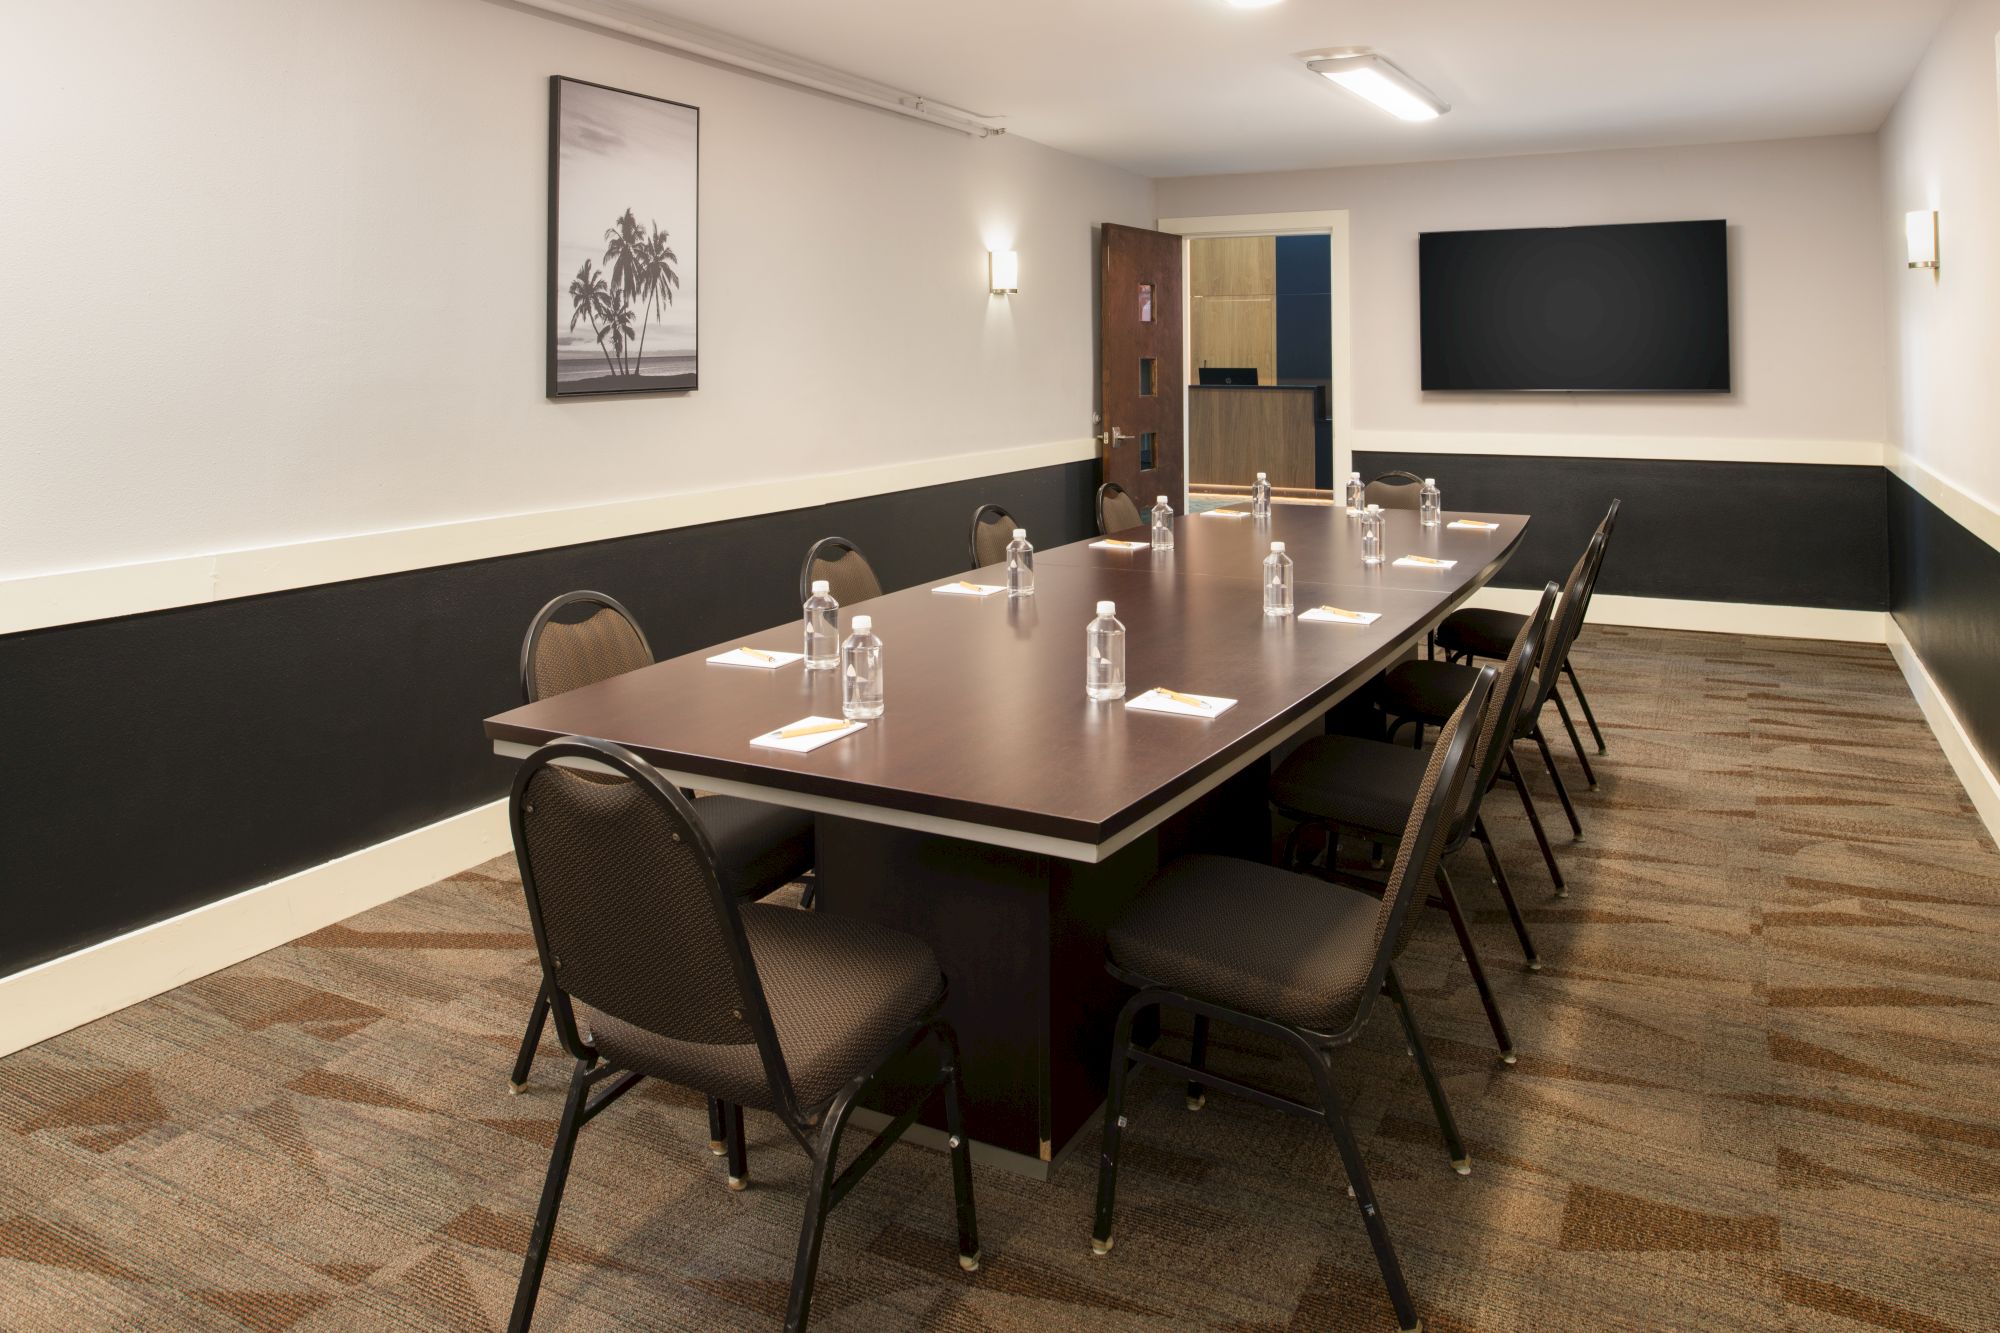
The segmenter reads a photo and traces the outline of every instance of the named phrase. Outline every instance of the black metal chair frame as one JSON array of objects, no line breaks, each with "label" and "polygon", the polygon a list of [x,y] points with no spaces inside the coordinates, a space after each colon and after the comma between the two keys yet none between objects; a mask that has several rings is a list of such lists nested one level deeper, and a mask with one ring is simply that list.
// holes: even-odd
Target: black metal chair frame
[{"label": "black metal chair frame", "polygon": [[801,566],[798,592],[801,605],[810,597],[814,563],[825,557],[824,553],[838,551],[850,552],[861,560],[879,586],[880,578],[863,552],[850,540],[840,536],[828,536],[817,541],[810,547]]},{"label": "black metal chair frame", "polygon": [[622,603],[608,594],[589,590],[579,590],[560,595],[552,599],[537,612],[523,640],[518,663],[518,674],[524,702],[534,703],[540,700],[531,673],[544,631],[558,613],[572,606],[589,604],[613,611],[623,619],[636,635],[649,660],[654,654],[636,618]]},{"label": "black metal chair frame", "polygon": [[1401,479],[1403,485],[1414,485],[1421,489],[1424,479],[1416,474],[1402,470],[1394,470],[1379,475],[1369,480],[1364,489],[1364,497],[1367,488],[1395,479]]},{"label": "black metal chair frame", "polygon": [[1021,525],[1005,508],[997,504],[987,503],[978,507],[972,517],[968,540],[968,569],[977,569],[994,562],[986,561],[981,558],[978,546],[982,522],[989,514],[998,516],[1010,530]]},{"label": "black metal chair frame", "polygon": [[[956,1033],[942,1015],[943,995],[901,1033],[869,1069],[849,1080],[822,1109],[799,1105],[742,925],[739,904],[721,879],[716,855],[691,801],[635,755],[609,742],[571,736],[542,747],[524,761],[512,787],[510,817],[532,929],[560,1042],[575,1062],[509,1323],[510,1333],[525,1333],[530,1324],[579,1129],[645,1077],[604,1064],[578,1028],[569,996],[561,987],[545,933],[534,871],[523,824],[524,795],[533,777],[549,764],[570,760],[602,766],[637,784],[682,824],[708,869],[712,903],[723,927],[730,964],[780,1121],[813,1161],[785,1324],[787,1331],[804,1330],[827,1216],[914,1122],[934,1093],[943,1093],[956,1203],[960,1267],[975,1272],[980,1261],[969,1147],[963,1129],[960,1060]],[[888,1064],[928,1043],[937,1045],[938,1076],[836,1176],[840,1140],[860,1098]],[[726,1105],[724,1111],[733,1178],[742,1166],[744,1135],[741,1106]],[[621,1072],[622,1076],[593,1096],[593,1089]]]},{"label": "black metal chair frame", "polygon": [[1144,511],[1126,488],[1113,481],[1106,481],[1098,487],[1095,497],[1095,511],[1100,535],[1108,535],[1113,529],[1108,526],[1104,511],[1105,501],[1108,495],[1122,495],[1128,498],[1140,515],[1140,522],[1144,522]]},{"label": "black metal chair frame", "polygon": [[[1444,862],[1472,840],[1480,845],[1530,971],[1542,970],[1538,952],[1481,816],[1482,801],[1497,779],[1522,707],[1537,675],[1535,667],[1558,593],[1556,584],[1549,582],[1530,616],[1521,645],[1525,661],[1509,681],[1507,692],[1492,705],[1499,710],[1493,745],[1478,757],[1479,768],[1469,778],[1471,792],[1464,814],[1447,827],[1435,874],[1437,891],[1427,903],[1447,913],[1499,1048],[1501,1061],[1512,1065],[1517,1059],[1509,1030],[1490,985]],[[1315,827],[1327,830],[1326,865],[1322,875],[1331,881],[1379,894],[1385,887],[1380,881],[1343,871],[1338,866],[1340,827],[1334,820],[1273,801],[1280,813],[1297,823],[1287,840],[1282,862],[1288,870],[1297,866],[1296,850],[1301,832]],[[1378,845],[1395,840],[1376,831],[1365,831],[1362,835]]]},{"label": "black metal chair frame", "polygon": [[[1214,1088],[1280,1111],[1323,1123],[1331,1130],[1401,1329],[1413,1333],[1422,1327],[1351,1127],[1333,1069],[1332,1052],[1356,1041],[1369,1019],[1374,995],[1387,994],[1399,1013],[1411,1055],[1421,1073],[1455,1172],[1468,1174],[1470,1161],[1393,965],[1405,918],[1420,890],[1415,883],[1405,883],[1396,898],[1355,1016],[1337,1033],[1296,1027],[1193,997],[1108,963],[1110,974],[1138,991],[1121,1009],[1115,1028],[1101,1148],[1092,1251],[1100,1257],[1110,1254],[1119,1149],[1128,1121],[1124,1111],[1126,1079],[1133,1065],[1156,1067],[1204,1088]],[[1271,1036],[1301,1055],[1313,1076],[1319,1104],[1308,1104],[1209,1071],[1205,1064],[1208,1023],[1221,1022]],[[1418,849],[1442,835],[1456,800],[1497,672],[1488,667],[1474,685],[1419,826]],[[1141,1013],[1166,1007],[1185,1010],[1196,1017],[1195,1045],[1188,1062],[1177,1061],[1132,1042],[1135,1021]],[[1421,876],[1424,857],[1411,854],[1405,875]]]}]

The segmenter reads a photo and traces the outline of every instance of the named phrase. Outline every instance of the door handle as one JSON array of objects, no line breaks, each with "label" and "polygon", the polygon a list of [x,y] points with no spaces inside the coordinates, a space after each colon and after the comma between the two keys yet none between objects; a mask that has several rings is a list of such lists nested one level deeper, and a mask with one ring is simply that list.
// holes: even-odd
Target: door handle
[{"label": "door handle", "polygon": [[1115,448],[1122,442],[1136,438],[1123,432],[1114,426],[1098,436],[1098,443]]}]

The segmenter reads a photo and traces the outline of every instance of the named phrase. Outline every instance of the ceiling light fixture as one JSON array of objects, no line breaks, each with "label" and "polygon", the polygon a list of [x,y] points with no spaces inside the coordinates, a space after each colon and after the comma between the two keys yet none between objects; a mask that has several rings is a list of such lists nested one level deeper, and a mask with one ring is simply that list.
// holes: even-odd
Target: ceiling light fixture
[{"label": "ceiling light fixture", "polygon": [[1445,102],[1386,58],[1372,53],[1361,52],[1308,59],[1307,68],[1400,119],[1413,122],[1433,120],[1450,109]]}]

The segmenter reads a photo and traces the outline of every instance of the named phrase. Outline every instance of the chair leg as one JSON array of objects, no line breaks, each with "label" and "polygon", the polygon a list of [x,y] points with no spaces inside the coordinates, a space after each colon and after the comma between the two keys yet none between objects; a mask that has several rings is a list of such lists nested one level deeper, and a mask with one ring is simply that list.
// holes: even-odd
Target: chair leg
[{"label": "chair leg", "polygon": [[1581,840],[1583,836],[1581,826],[1561,775],[1556,765],[1542,729],[1538,722],[1529,735],[1536,743],[1572,830],[1574,839]]},{"label": "chair leg", "polygon": [[812,910],[816,901],[817,882],[816,874],[807,878],[799,902],[800,910]]},{"label": "chair leg", "polygon": [[[806,1327],[826,1218],[831,1208],[839,1142],[856,1098],[843,1094],[830,1109],[814,1148],[810,1180],[784,1327],[787,1333],[801,1333]],[[740,1107],[730,1109],[740,1119]]]},{"label": "chair leg", "polygon": [[1347,1124],[1339,1091],[1334,1083],[1331,1069],[1322,1056],[1310,1062],[1319,1088],[1326,1122],[1335,1138],[1350,1189],[1356,1201],[1402,1333],[1420,1333],[1421,1324],[1351,1128]]},{"label": "chair leg", "polygon": [[1576,697],[1585,717],[1588,728],[1593,736],[1599,754],[1606,753],[1606,746],[1600,729],[1593,712],[1572,665],[1566,658],[1562,666],[1562,673],[1568,680],[1572,691]]},{"label": "chair leg", "polygon": [[1437,868],[1435,878],[1445,907],[1459,941],[1467,964],[1497,1043],[1501,1060],[1509,1065],[1517,1062],[1510,1034],[1485,974],[1446,871],[1441,863]]},{"label": "chair leg", "polygon": [[946,1050],[947,1065],[942,1073],[947,1133],[951,1154],[956,1214],[959,1237],[959,1262],[966,1272],[978,1271],[981,1259],[973,1187],[969,1141],[963,1128],[962,1105],[963,1099],[961,1061],[955,1031],[947,1024],[940,1024],[940,1031]]},{"label": "chair leg", "polygon": [[[1209,1030],[1209,1020],[1206,1015],[1194,1015],[1191,1048],[1190,1065],[1197,1069],[1205,1069]],[[1205,1105],[1205,1085],[1196,1080],[1189,1080],[1186,1090],[1186,1103],[1189,1111],[1200,1111]]]},{"label": "chair leg", "polygon": [[1129,1050],[1135,1015],[1136,997],[1121,1010],[1115,1027],[1100,1153],[1100,1171],[1091,1246],[1093,1254],[1099,1257],[1108,1255],[1113,1247],[1112,1225],[1115,1201],[1118,1150],[1125,1119],[1123,1112],[1127,1076],[1130,1066]]},{"label": "chair leg", "polygon": [[747,1153],[742,1106],[733,1104],[723,1104],[727,1162],[727,1187],[733,1191],[741,1191],[747,1187]]},{"label": "chair leg", "polygon": [[510,1333],[524,1333],[530,1326],[548,1251],[568,1172],[588,1087],[589,1061],[577,1060],[554,1141],[544,1185],[524,1262],[509,1325]]},{"label": "chair leg", "polygon": [[539,1045],[550,1007],[549,989],[545,978],[534,1004],[509,1080],[509,1094],[518,1094],[524,1091]]},{"label": "chair leg", "polygon": [[1567,896],[1566,882],[1555,858],[1530,792],[1510,750],[1504,760],[1504,770],[1519,796],[1551,878],[1558,898]]},{"label": "chair leg", "polygon": [[1401,1020],[1411,1055],[1425,1084],[1454,1170],[1461,1175],[1469,1174],[1471,1168],[1468,1154],[1462,1141],[1445,1093],[1433,1067],[1395,969],[1392,965],[1386,975],[1385,987]]},{"label": "chair leg", "polygon": [[1568,710],[1559,690],[1551,690],[1551,697],[1570,739],[1590,789],[1596,789],[1598,785],[1593,769]]},{"label": "chair leg", "polygon": [[709,1121],[709,1135],[708,1146],[710,1151],[719,1156],[725,1153],[726,1128],[722,1104],[715,1098],[711,1096],[706,1098]]},{"label": "chair leg", "polygon": [[1480,843],[1499,892],[1521,945],[1529,968],[1533,971],[1541,971],[1541,963],[1527,926],[1515,900],[1503,866],[1492,844],[1481,817],[1474,821],[1473,837]]}]

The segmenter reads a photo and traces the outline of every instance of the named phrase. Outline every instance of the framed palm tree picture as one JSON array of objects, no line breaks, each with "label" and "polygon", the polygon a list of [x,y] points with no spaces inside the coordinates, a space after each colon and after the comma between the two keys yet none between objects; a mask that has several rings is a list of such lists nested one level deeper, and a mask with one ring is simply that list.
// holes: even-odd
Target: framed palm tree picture
[{"label": "framed palm tree picture", "polygon": [[699,386],[696,264],[699,108],[555,75],[550,79],[549,282],[546,393],[551,398],[639,392],[689,391]]}]

